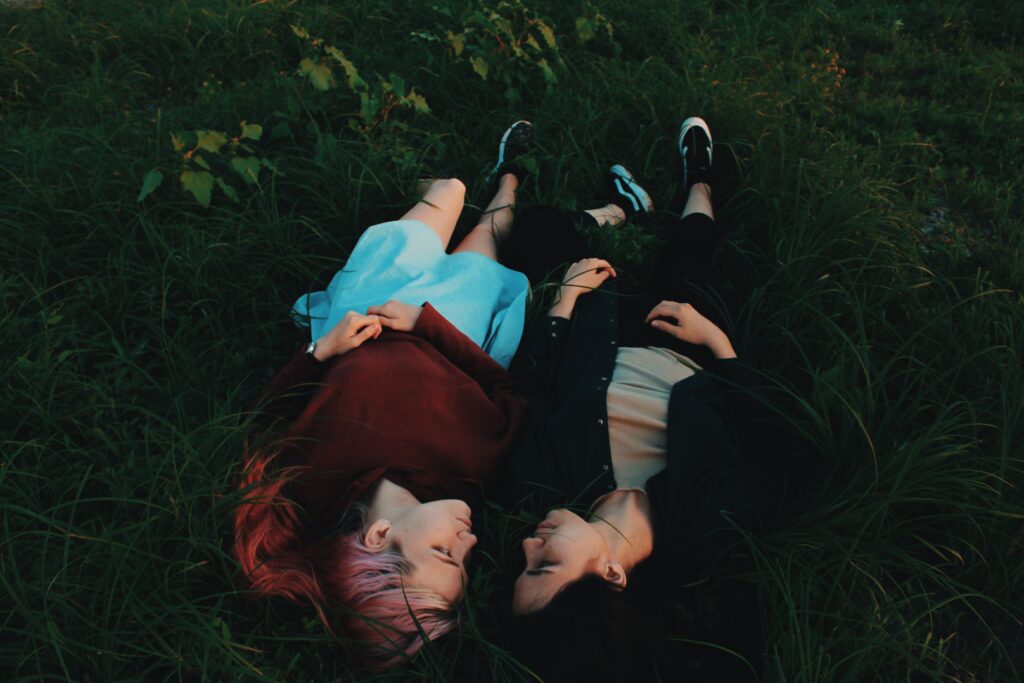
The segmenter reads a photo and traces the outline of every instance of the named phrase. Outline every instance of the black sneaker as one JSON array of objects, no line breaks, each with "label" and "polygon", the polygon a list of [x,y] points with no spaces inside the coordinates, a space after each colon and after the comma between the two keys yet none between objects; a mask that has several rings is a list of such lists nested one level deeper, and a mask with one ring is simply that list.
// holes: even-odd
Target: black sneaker
[{"label": "black sneaker", "polygon": [[506,173],[513,173],[521,183],[530,172],[524,165],[516,163],[519,158],[525,156],[529,151],[532,144],[533,126],[529,121],[521,120],[510,125],[501,138],[496,164],[491,172],[491,178],[496,180]]},{"label": "black sneaker", "polygon": [[627,168],[620,164],[615,164],[609,168],[610,201],[623,209],[628,220],[639,215],[648,215],[654,213],[654,205],[649,195],[639,184]]},{"label": "black sneaker", "polygon": [[684,188],[688,190],[694,183],[712,183],[712,166],[713,144],[711,134],[707,123],[699,117],[690,117],[683,122],[679,133],[678,147],[682,159]]}]

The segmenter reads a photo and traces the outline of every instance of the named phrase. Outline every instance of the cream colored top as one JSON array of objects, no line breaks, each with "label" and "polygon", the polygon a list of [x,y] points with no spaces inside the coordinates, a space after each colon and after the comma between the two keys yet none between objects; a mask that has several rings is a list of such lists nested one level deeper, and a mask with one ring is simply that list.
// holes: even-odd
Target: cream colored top
[{"label": "cream colored top", "polygon": [[622,347],[618,349],[612,377],[607,394],[608,429],[613,471],[618,489],[636,489],[643,490],[648,479],[665,468],[666,464],[668,403],[673,385],[693,375],[697,365],[690,359],[669,349],[657,347]]}]

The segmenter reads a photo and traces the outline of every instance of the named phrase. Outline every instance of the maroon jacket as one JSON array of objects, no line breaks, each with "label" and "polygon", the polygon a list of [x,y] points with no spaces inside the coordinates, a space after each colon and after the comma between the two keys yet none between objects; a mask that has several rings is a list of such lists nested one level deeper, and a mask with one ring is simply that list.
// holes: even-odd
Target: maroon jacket
[{"label": "maroon jacket", "polygon": [[300,352],[273,378],[260,397],[259,408],[264,414],[290,422],[276,443],[281,447],[280,466],[297,468],[299,475],[286,489],[288,496],[299,502],[323,531],[334,527],[348,507],[373,484],[385,477],[411,491],[421,502],[453,497],[473,502],[480,499],[482,485],[491,487],[525,413],[525,402],[514,390],[509,373],[430,306],[426,303],[414,329],[408,333],[385,329],[380,336],[347,353],[321,363]]}]

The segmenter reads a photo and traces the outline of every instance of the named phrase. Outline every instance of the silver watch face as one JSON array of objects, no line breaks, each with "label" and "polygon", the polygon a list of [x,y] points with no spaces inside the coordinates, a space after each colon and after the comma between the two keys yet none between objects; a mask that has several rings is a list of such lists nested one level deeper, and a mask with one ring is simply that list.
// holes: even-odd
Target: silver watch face
[{"label": "silver watch face", "polygon": [[311,341],[307,346],[305,352],[308,355],[313,355],[317,347],[316,341]]}]

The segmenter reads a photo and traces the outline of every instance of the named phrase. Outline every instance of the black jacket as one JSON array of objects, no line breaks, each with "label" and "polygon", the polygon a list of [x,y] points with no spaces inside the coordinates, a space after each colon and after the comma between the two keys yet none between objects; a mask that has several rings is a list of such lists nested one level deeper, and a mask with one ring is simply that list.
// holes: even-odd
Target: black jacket
[{"label": "black jacket", "polygon": [[[762,382],[760,375],[736,359],[719,360],[674,386],[668,403],[667,468],[647,481],[646,488],[652,508],[655,547],[652,565],[668,570],[691,568],[722,542],[734,537],[733,528],[758,529],[764,517],[780,508],[786,480],[774,460],[779,445],[773,433],[757,388]],[[512,506],[537,511],[563,505],[584,513],[598,497],[617,487],[612,471],[607,422],[606,397],[616,358],[618,331],[617,289],[611,280],[600,289],[580,296],[572,320],[546,316],[533,325],[512,368],[528,401],[527,417],[508,460],[508,492]]]}]

